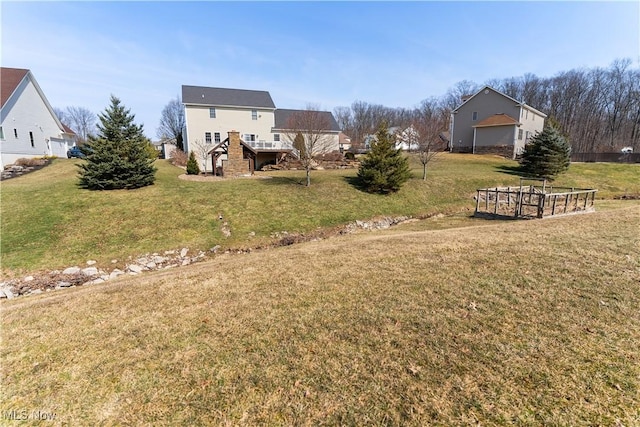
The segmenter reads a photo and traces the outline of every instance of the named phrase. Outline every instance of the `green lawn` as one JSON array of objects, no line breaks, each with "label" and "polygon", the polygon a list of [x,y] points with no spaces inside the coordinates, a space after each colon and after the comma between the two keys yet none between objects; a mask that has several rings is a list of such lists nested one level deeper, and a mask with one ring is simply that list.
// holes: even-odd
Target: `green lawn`
[{"label": "green lawn", "polygon": [[[206,250],[218,244],[224,248],[257,246],[269,242],[274,232],[306,233],[356,220],[382,216],[470,213],[474,206],[472,198],[477,187],[501,185],[516,185],[519,179],[510,171],[517,163],[497,157],[444,154],[431,165],[426,183],[421,180],[420,165],[413,160],[414,177],[396,194],[385,196],[363,193],[350,185],[356,170],[313,171],[311,188],[303,187],[304,171],[271,172],[272,179],[243,179],[209,182],[189,182],[177,178],[183,171],[159,160],[156,184],[139,190],[94,192],[77,188],[76,160],[58,159],[44,169],[19,178],[4,181],[1,186],[1,245],[2,267],[5,274],[62,267],[94,259],[101,263],[146,253],[188,247],[193,250]],[[599,188],[598,198],[611,198],[616,195],[640,193],[640,165],[591,164],[576,164],[554,184]],[[222,236],[220,214],[232,232],[229,238]]]}]

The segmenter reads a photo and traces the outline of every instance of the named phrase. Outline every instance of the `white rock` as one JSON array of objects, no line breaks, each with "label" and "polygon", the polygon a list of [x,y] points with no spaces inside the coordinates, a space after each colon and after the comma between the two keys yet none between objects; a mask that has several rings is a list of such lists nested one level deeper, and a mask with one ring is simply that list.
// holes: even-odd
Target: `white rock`
[{"label": "white rock", "polygon": [[182,258],[186,257],[186,256],[188,253],[188,248],[183,248],[180,252],[180,257]]},{"label": "white rock", "polygon": [[67,275],[72,275],[77,274],[82,270],[76,266],[72,267],[70,267],[65,269],[62,273],[62,274]]},{"label": "white rock", "polygon": [[111,273],[110,272],[109,279],[113,279],[121,275],[125,274],[124,272],[118,269],[114,269]]},{"label": "white rock", "polygon": [[43,293],[43,290],[41,289],[35,289],[31,291],[30,290],[29,295],[34,295]]},{"label": "white rock", "polygon": [[154,256],[152,261],[157,264],[161,264],[166,262],[168,258],[157,255],[155,256]]},{"label": "white rock", "polygon": [[188,265],[192,262],[191,261],[190,259],[185,259],[183,260],[181,265],[184,266]]},{"label": "white rock", "polygon": [[152,262],[148,262],[145,266],[147,267],[145,268],[151,269],[155,269],[157,266],[155,262],[151,261]]},{"label": "white rock", "polygon": [[15,296],[11,290],[7,288],[4,288],[3,291],[7,299],[13,299]]},{"label": "white rock", "polygon": [[82,274],[85,276],[93,276],[99,274],[99,272],[97,268],[95,267],[89,267],[82,270]]},{"label": "white rock", "polygon": [[94,260],[89,260],[85,263],[89,266],[92,266],[96,264],[97,262]]},{"label": "white rock", "polygon": [[23,281],[25,282],[29,282],[34,280],[34,277],[32,276],[28,276],[24,278]]},{"label": "white rock", "polygon": [[127,266],[127,269],[130,273],[137,274],[141,273],[144,269],[141,266],[134,264]]}]

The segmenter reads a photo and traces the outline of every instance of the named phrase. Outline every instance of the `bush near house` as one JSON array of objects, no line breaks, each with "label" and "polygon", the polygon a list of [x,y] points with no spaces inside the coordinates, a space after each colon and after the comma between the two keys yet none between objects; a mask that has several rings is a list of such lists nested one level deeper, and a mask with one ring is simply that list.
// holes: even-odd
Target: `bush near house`
[{"label": "bush near house", "polygon": [[189,158],[186,165],[186,171],[188,175],[196,175],[200,174],[200,169],[197,160],[195,156],[195,152],[191,151],[189,155]]}]

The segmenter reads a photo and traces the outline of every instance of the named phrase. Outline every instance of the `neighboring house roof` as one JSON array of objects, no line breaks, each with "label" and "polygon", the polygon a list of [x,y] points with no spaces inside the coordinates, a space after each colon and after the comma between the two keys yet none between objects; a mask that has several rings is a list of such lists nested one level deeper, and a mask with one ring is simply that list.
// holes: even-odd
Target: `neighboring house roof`
[{"label": "neighboring house roof", "polygon": [[1,106],[2,108],[14,92],[20,83],[25,77],[29,73],[29,69],[24,69],[8,68],[2,67],[0,70],[0,80],[1,84],[0,88]]},{"label": "neighboring house roof", "polygon": [[481,121],[472,127],[474,128],[483,127],[504,126],[511,125],[520,125],[520,123],[515,119],[503,113],[499,113],[489,117]]},{"label": "neighboring house roof", "polygon": [[518,105],[542,116],[543,117],[547,117],[547,115],[532,107],[505,94],[489,86],[485,86],[471,96],[466,96],[462,98],[467,98],[459,106],[452,111],[452,113],[456,113],[460,108],[467,104],[470,100],[486,90],[490,90],[503,96],[508,99],[513,101]]},{"label": "neighboring house roof", "polygon": [[[54,111],[32,73],[27,69],[18,69],[14,68],[0,67],[0,93],[1,103],[0,108],[4,108],[6,103],[10,100],[18,87],[24,79],[29,78],[59,128],[62,132],[69,133],[57,116]],[[73,131],[70,132],[75,135]]]},{"label": "neighboring house roof", "polygon": [[191,86],[182,85],[182,103],[187,104],[236,107],[249,107],[275,109],[275,105],[268,91],[261,91],[238,89]]},{"label": "neighboring house roof", "polygon": [[63,123],[60,124],[62,124],[62,128],[65,133],[73,135],[77,135],[76,134],[73,130]]},{"label": "neighboring house roof", "polygon": [[[274,114],[275,116],[275,124],[274,129],[288,129],[288,122],[291,116],[296,113],[303,112],[307,110],[276,109]],[[327,122],[329,123],[329,127],[326,131],[332,131],[339,132],[340,130],[339,126],[332,113],[327,111],[318,111],[319,114],[326,117]]]}]

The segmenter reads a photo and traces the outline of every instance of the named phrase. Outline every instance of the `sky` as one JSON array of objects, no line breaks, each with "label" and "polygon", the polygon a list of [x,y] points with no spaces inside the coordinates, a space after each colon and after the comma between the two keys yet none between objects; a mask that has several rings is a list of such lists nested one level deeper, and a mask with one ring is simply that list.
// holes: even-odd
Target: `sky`
[{"label": "sky", "polygon": [[615,59],[630,58],[634,68],[640,67],[640,1],[602,2],[459,2],[412,1],[408,2],[357,1],[289,2],[264,1],[132,2],[17,2],[1,0],[1,66],[30,69],[53,107],[81,106],[97,113],[104,112],[113,93],[131,111],[149,138],[155,139],[163,106],[180,95],[182,85],[268,90],[278,108],[303,108],[309,104],[331,111],[337,106],[349,106],[356,100],[393,107],[411,108],[424,99],[442,96],[459,81],[468,80],[481,84],[489,80],[533,74],[544,78],[577,68],[608,67]]}]

